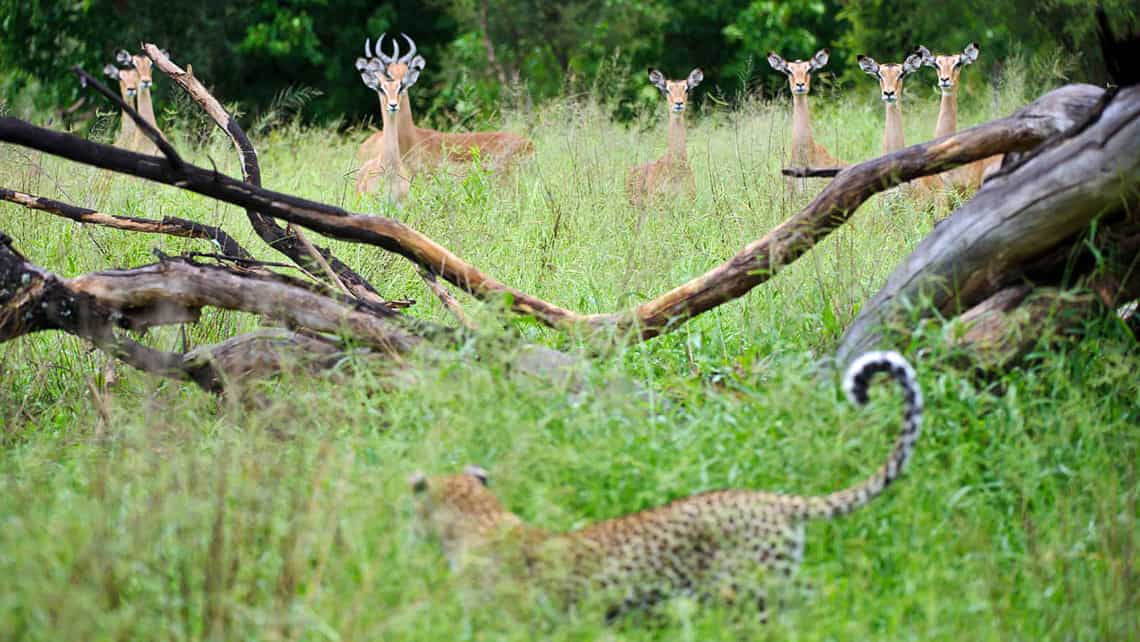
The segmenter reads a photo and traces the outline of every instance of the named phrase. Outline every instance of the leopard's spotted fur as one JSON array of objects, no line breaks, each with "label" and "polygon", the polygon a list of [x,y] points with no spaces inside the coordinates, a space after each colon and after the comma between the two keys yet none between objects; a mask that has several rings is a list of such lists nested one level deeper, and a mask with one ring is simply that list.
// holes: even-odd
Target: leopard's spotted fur
[{"label": "leopard's spotted fur", "polygon": [[764,610],[763,582],[748,581],[758,575],[792,576],[802,559],[805,521],[844,515],[874,499],[901,474],[919,435],[923,401],[912,367],[896,352],[876,352],[863,355],[849,367],[843,384],[849,398],[858,405],[866,404],[869,379],[878,372],[888,372],[903,388],[905,412],[901,433],[885,463],[865,480],[849,488],[824,496],[798,496],[748,490],[724,490],[703,493],[641,512],[597,523],[578,531],[557,534],[530,526],[505,508],[487,487],[487,474],[479,467],[470,467],[462,474],[428,478],[418,473],[411,478],[422,530],[438,536],[452,565],[461,563],[467,553],[479,548],[500,557],[507,548],[541,576],[562,578],[572,585],[571,595],[580,595],[580,589],[601,588],[617,591],[623,606],[645,603],[678,594],[692,594],[700,597],[753,598]]}]

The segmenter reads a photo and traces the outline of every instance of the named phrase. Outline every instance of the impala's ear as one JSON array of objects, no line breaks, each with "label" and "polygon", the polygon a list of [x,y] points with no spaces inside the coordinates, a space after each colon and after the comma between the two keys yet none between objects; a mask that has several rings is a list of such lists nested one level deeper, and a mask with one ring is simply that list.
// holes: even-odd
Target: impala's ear
[{"label": "impala's ear", "polygon": [[664,93],[667,92],[666,81],[662,73],[658,70],[653,68],[648,68],[648,76],[651,83],[661,91]]},{"label": "impala's ear", "polygon": [[824,67],[829,62],[829,50],[825,48],[818,51],[811,59],[811,71],[815,71]]},{"label": "impala's ear", "polygon": [[107,64],[103,69],[104,74],[108,77],[112,79],[118,80],[120,77],[120,71],[115,65],[111,64]]},{"label": "impala's ear", "polygon": [[489,476],[486,470],[479,466],[473,464],[467,466],[464,471],[465,474],[470,475],[478,479],[484,487],[489,484]]},{"label": "impala's ear", "polygon": [[427,490],[428,484],[426,475],[422,472],[418,470],[408,477],[408,482],[413,492],[418,494]]},{"label": "impala's ear", "polygon": [[921,68],[922,64],[922,58],[920,54],[916,53],[913,53],[907,57],[902,64],[902,76],[909,75]]},{"label": "impala's ear", "polygon": [[134,66],[133,58],[129,52],[123,49],[121,49],[116,52],[115,57],[116,62],[120,65],[129,68]]},{"label": "impala's ear", "polygon": [[356,58],[354,65],[359,72],[363,72],[368,69],[368,59],[362,58]]},{"label": "impala's ear", "polygon": [[374,91],[379,91],[379,82],[375,73],[369,70],[365,70],[360,73],[361,80],[368,88]]},{"label": "impala's ear", "polygon": [[931,67],[937,67],[936,62],[934,57],[930,51],[925,47],[920,45],[916,49],[914,53],[920,56],[923,65]]},{"label": "impala's ear", "polygon": [[699,85],[703,80],[703,71],[699,68],[695,68],[690,73],[686,81],[686,90],[691,90]]},{"label": "impala's ear", "polygon": [[976,42],[971,42],[964,50],[959,60],[959,65],[966,65],[971,64],[976,61],[979,54],[980,53],[979,48]]},{"label": "impala's ear", "polygon": [[786,74],[790,73],[785,60],[775,52],[769,52],[767,56],[767,60],[770,66],[775,70]]},{"label": "impala's ear", "polygon": [[421,72],[422,68],[415,65],[413,60],[408,66],[407,71],[402,81],[402,85],[407,88],[415,84]]},{"label": "impala's ear", "polygon": [[878,77],[879,73],[879,64],[871,58],[860,53],[857,57],[857,62],[860,68],[866,73],[872,76]]},{"label": "impala's ear", "polygon": [[410,69],[416,69],[421,72],[426,66],[426,60],[421,56],[417,55],[410,61],[409,66]]}]

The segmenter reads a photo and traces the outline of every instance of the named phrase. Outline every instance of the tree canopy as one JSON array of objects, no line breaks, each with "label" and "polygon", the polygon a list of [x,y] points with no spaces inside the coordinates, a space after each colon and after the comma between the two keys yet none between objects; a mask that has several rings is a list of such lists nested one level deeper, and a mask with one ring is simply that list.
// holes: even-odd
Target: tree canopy
[{"label": "tree canopy", "polygon": [[[1095,52],[1093,5],[1080,0],[932,3],[915,0],[570,0],[558,3],[522,0],[400,0],[378,3],[361,0],[257,0],[243,3],[215,0],[184,4],[149,0],[0,0],[0,93],[8,108],[45,121],[51,109],[71,104],[81,92],[69,69],[73,64],[99,70],[119,48],[136,49],[144,39],[169,49],[176,62],[189,63],[225,100],[239,103],[247,113],[270,109],[288,87],[311,89],[302,110],[306,119],[358,121],[375,113],[375,97],[360,83],[352,62],[363,53],[363,39],[406,32],[414,38],[428,65],[416,89],[416,114],[443,125],[474,124],[493,117],[503,106],[528,106],[568,93],[596,93],[619,116],[630,116],[657,98],[643,71],[652,65],[677,78],[700,66],[706,75],[701,90],[729,103],[754,91],[779,92],[784,80],[763,62],[771,49],[789,59],[806,58],[823,46],[832,50],[828,72],[836,83],[847,83],[858,76],[852,60],[861,51],[886,60],[900,59],[920,43],[937,52],[957,51],[973,40],[981,44],[981,68],[991,73],[970,74],[966,82],[987,82],[1011,55],[1051,60],[1046,72],[1096,83],[1105,77]],[[1126,0],[1105,2],[1113,20],[1135,20],[1136,7]]]}]

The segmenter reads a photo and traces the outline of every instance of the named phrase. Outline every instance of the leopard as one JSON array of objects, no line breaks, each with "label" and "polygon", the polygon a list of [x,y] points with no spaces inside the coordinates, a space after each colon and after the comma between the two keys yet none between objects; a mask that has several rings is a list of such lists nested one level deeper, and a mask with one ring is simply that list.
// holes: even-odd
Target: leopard
[{"label": "leopard", "polygon": [[895,351],[874,351],[859,356],[847,367],[842,385],[848,399],[858,407],[868,403],[870,382],[876,374],[886,373],[901,386],[904,409],[901,429],[885,462],[869,476],[847,488],[825,495],[796,495],[748,489],[714,490],[679,499],[664,505],[596,523],[568,532],[554,532],[527,523],[506,508],[490,487],[489,473],[477,465],[468,466],[462,473],[429,477],[417,470],[409,479],[414,505],[416,532],[438,541],[451,567],[460,568],[473,556],[488,556],[505,564],[511,559],[566,600],[579,601],[587,591],[601,590],[613,598],[607,607],[607,621],[636,608],[651,607],[673,597],[688,596],[702,601],[753,602],[765,622],[769,614],[767,598],[772,583],[792,579],[803,562],[806,522],[846,515],[872,502],[901,476],[915,448],[923,419],[923,397],[914,369],[907,360]]}]

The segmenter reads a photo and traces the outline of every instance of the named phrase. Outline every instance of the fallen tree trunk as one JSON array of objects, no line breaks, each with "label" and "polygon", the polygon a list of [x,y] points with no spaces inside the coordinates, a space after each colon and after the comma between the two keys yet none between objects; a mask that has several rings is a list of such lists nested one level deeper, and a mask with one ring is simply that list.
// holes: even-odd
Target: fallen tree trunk
[{"label": "fallen tree trunk", "polygon": [[[1140,199],[1140,85],[1119,89],[1085,120],[992,177],[978,194],[934,229],[888,279],[886,285],[864,306],[841,340],[835,357],[840,368],[859,354],[882,343],[882,329],[914,321],[914,315],[940,313],[950,318],[994,296],[993,311],[984,317],[993,323],[994,313],[1009,315],[1017,291],[1002,291],[1019,284],[1060,285],[1033,278],[1047,266],[1064,265],[1072,253],[1073,242],[1099,218],[1109,215],[1108,223],[1134,224]],[[1037,306],[1025,313],[1036,318],[1044,310],[1056,309],[1025,293],[1020,298]],[[1061,307],[1088,305],[1077,297]],[[929,306],[911,309],[908,303],[930,302]]]},{"label": "fallen tree trunk", "polygon": [[588,328],[648,339],[674,328],[700,314],[739,297],[765,281],[844,223],[862,203],[874,194],[915,178],[934,174],[996,154],[1031,149],[1051,135],[1084,118],[1104,92],[1090,85],[1071,85],[1049,93],[1013,115],[853,166],[842,171],[807,207],[721,265],[636,308],[622,312],[584,315],[561,307],[508,286],[466,262],[426,236],[400,222],[385,217],[354,214],[340,208],[263,189],[189,164],[176,168],[162,160],[39,128],[13,118],[0,118],[0,139],[80,162],[176,186],[312,229],[338,239],[367,243],[398,254],[477,297],[487,299],[506,297],[514,312],[530,315],[553,327]]}]

